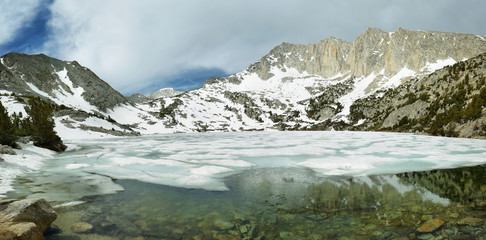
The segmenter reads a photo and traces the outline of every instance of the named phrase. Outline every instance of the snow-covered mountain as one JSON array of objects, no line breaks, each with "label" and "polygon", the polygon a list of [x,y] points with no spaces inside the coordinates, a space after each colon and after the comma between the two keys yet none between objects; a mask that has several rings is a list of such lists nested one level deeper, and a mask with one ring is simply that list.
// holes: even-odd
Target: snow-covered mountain
[{"label": "snow-covered mountain", "polygon": [[387,32],[374,28],[370,28],[353,42],[348,42],[333,38],[326,39],[314,44],[302,45],[284,43],[276,47],[266,55],[243,71],[228,77],[209,79],[202,88],[176,96],[143,104],[138,106],[150,112],[159,113],[165,125],[175,131],[197,131],[220,130],[226,131],[275,129],[279,130],[290,129],[313,129],[329,121],[352,125],[359,124],[349,119],[351,106],[356,100],[367,97],[398,86],[411,79],[424,77],[438,69],[468,59],[486,51],[486,41],[484,37],[474,35],[398,29],[396,32]]},{"label": "snow-covered mountain", "polygon": [[175,96],[180,94],[183,93],[172,88],[163,88],[151,93],[147,96],[144,95],[139,93],[135,93],[127,97],[126,97],[128,101],[135,104],[147,102],[150,100],[154,100],[160,98],[167,98]]},{"label": "snow-covered mountain", "polygon": [[157,118],[133,106],[119,92],[115,90],[91,71],[75,62],[61,61],[42,54],[38,55],[30,55],[14,53],[10,53],[0,57],[0,99],[10,114],[19,113],[26,117],[25,107],[27,100],[22,96],[30,96],[43,98],[61,107],[55,114],[56,131],[63,138],[84,138],[115,135],[115,136],[136,135],[143,133],[163,132],[165,128],[162,124],[157,125]]},{"label": "snow-covered mountain", "polygon": [[[163,89],[152,94],[150,98],[135,95],[129,101],[90,71],[76,62],[65,62],[42,55],[8,54],[0,57],[0,98],[10,113],[23,111],[24,103],[20,95],[38,96],[64,106],[55,116],[56,128],[61,138],[71,138],[175,132],[206,131],[275,130],[352,129],[379,129],[378,122],[370,121],[382,121],[388,117],[369,113],[374,111],[370,105],[362,102],[373,103],[382,98],[390,99],[391,90],[398,89],[397,95],[407,95],[411,90],[401,87],[411,82],[426,81],[437,70],[474,57],[486,51],[486,37],[475,35],[399,29],[395,32],[387,32],[371,27],[353,42],[348,42],[331,37],[314,44],[304,45],[283,43],[244,70],[228,77],[208,79],[200,89],[184,92],[177,92],[172,89]],[[398,109],[392,101],[384,106],[379,109]],[[439,96],[448,90],[447,85],[438,90]],[[462,73],[479,67],[473,64]],[[480,80],[480,75],[471,76],[472,81]],[[474,91],[467,96],[474,97]]]},{"label": "snow-covered mountain", "polygon": [[79,65],[76,61],[70,62],[66,62],[55,59],[42,54],[36,55],[30,55],[14,53],[10,53],[0,57],[0,89],[4,92],[10,92],[23,95],[36,96],[51,99],[54,103],[93,113],[99,112],[103,112],[118,105],[126,103],[126,99],[118,92],[101,79],[94,73],[88,69]]},{"label": "snow-covered mountain", "polygon": [[165,98],[172,97],[182,93],[181,91],[177,91],[172,88],[163,88],[150,94],[148,97],[152,99]]}]

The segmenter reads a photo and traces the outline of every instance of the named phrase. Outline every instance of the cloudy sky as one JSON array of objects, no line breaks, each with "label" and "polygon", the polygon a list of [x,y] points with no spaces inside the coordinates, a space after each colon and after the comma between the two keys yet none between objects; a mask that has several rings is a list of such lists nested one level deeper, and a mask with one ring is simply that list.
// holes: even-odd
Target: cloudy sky
[{"label": "cloudy sky", "polygon": [[369,27],[377,27],[387,31],[394,31],[399,27],[410,29],[468,33],[486,35],[486,1],[482,0],[327,0],[147,0],[0,0],[0,56],[13,51],[31,54],[42,53],[63,60],[75,60],[92,70],[116,89],[126,95],[138,92],[145,94],[164,87],[173,87],[179,90],[187,90],[200,87],[207,78],[214,76],[225,76],[242,70],[259,59],[277,45],[283,42],[304,44],[313,43],[331,36],[352,41]]}]

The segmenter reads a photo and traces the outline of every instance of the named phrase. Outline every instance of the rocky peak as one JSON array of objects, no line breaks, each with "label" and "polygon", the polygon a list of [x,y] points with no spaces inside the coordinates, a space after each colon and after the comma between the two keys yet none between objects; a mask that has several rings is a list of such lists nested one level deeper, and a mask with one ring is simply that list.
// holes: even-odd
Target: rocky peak
[{"label": "rocky peak", "polygon": [[268,79],[273,76],[270,69],[278,68],[284,71],[288,68],[294,68],[302,73],[315,74],[326,78],[348,73],[354,76],[367,76],[372,73],[379,74],[382,70],[385,77],[391,77],[397,74],[404,68],[418,72],[429,64],[446,59],[452,59],[456,62],[470,58],[486,51],[486,42],[483,37],[470,34],[447,33],[441,32],[408,30],[400,28],[394,32],[386,32],[377,28],[368,28],[366,32],[358,36],[354,42],[348,42],[332,37],[313,44],[305,45],[283,43],[273,49],[259,61],[251,65],[247,70],[251,72],[255,72],[263,79]]},{"label": "rocky peak", "polygon": [[[43,54],[33,55],[14,53],[10,53],[0,57],[0,90],[3,90],[14,93],[49,98],[55,101],[60,98],[68,98],[79,93],[79,98],[100,110],[104,111],[127,101],[122,95],[101,79],[93,72],[74,61],[72,62],[63,61],[49,57]],[[83,109],[88,111],[90,109]]]},{"label": "rocky peak", "polygon": [[141,103],[146,102],[152,99],[142,94],[138,93],[135,93],[131,95],[127,97],[126,97],[128,101],[135,104],[137,103]]},{"label": "rocky peak", "polygon": [[170,97],[183,93],[181,91],[177,91],[172,88],[163,88],[159,90],[150,94],[149,97],[151,99],[163,98]]}]

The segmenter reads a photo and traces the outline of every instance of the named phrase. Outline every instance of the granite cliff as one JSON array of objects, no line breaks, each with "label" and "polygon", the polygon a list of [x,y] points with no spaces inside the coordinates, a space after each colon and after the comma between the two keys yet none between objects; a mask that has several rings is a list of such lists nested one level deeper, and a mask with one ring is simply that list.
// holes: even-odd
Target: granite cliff
[{"label": "granite cliff", "polygon": [[367,76],[373,73],[382,73],[384,77],[391,77],[397,74],[404,68],[417,72],[423,69],[427,64],[450,58],[456,62],[469,58],[486,51],[485,41],[483,37],[469,34],[446,33],[442,32],[408,30],[400,28],[394,32],[385,32],[376,28],[370,28],[363,34],[359,35],[353,43],[331,37],[314,44],[303,45],[284,43],[276,47],[267,55],[250,67],[250,71],[255,71],[263,80],[271,77],[271,67],[277,67],[281,69],[285,67],[297,69],[300,73],[305,72],[328,78],[341,74],[348,73],[355,76]]}]

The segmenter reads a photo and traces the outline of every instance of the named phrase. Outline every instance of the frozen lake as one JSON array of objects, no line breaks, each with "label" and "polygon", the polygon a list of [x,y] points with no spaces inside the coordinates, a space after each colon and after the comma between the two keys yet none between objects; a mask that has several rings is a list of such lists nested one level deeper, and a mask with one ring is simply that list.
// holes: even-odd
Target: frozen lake
[{"label": "frozen lake", "polygon": [[[429,218],[438,218],[457,223],[464,213],[475,217],[478,213],[464,210],[473,200],[484,198],[486,151],[486,141],[481,140],[435,137],[393,133],[365,132],[234,132],[230,133],[184,133],[122,138],[74,140],[68,141],[69,151],[59,154],[41,153],[50,159],[25,163],[12,168],[21,171],[10,187],[16,189],[7,193],[7,197],[42,197],[48,199],[58,209],[59,219],[55,222],[64,230],[63,237],[71,237],[70,224],[85,220],[95,226],[93,232],[79,235],[84,239],[117,239],[121,236],[143,237],[147,239],[239,239],[245,236],[249,239],[284,239],[369,238],[381,233],[393,236],[409,235]],[[426,172],[435,169],[451,169]]]},{"label": "frozen lake", "polygon": [[[273,169],[272,174],[279,178],[279,169],[294,168],[312,170],[298,176],[303,180],[309,181],[316,176],[359,176],[396,173],[477,165],[486,163],[486,141],[480,140],[436,137],[394,133],[366,132],[231,132],[229,133],[200,133],[168,134],[137,137],[77,140],[65,141],[69,147],[67,152],[56,155],[40,164],[36,162],[30,166],[15,166],[15,168],[33,168],[38,169],[36,182],[46,182],[36,186],[35,192],[44,192],[35,196],[44,197],[52,201],[67,201],[87,195],[115,192],[121,189],[108,178],[119,179],[129,179],[170,186],[188,188],[222,191],[229,190],[224,181],[226,177],[251,169]],[[73,197],[66,196],[61,190],[69,191]],[[282,177],[289,173],[285,170],[280,170]]]}]

